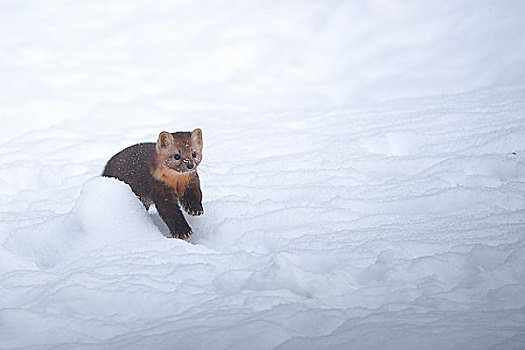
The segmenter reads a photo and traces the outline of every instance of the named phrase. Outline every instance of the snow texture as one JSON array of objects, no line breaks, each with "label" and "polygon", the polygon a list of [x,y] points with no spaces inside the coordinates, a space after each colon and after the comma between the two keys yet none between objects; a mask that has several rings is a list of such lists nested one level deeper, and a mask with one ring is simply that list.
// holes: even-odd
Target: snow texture
[{"label": "snow texture", "polygon": [[[265,1],[217,2],[157,1],[73,2],[3,1],[0,5],[0,115],[2,119],[0,161],[0,349],[525,349],[525,21],[524,1]],[[154,141],[160,131],[192,130],[197,126],[204,130],[203,162],[198,168],[204,196],[204,216],[187,218],[195,233],[188,242],[166,238],[168,230],[154,211],[147,212],[125,183],[99,176],[108,158],[133,143]]]}]

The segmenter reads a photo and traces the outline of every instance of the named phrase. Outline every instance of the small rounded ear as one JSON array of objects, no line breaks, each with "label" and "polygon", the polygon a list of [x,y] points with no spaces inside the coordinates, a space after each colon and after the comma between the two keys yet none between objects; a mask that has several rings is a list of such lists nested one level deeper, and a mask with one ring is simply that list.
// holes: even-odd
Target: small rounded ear
[{"label": "small rounded ear", "polygon": [[203,146],[202,131],[200,128],[195,128],[191,133],[191,139],[193,144],[201,151]]},{"label": "small rounded ear", "polygon": [[170,132],[162,131],[159,135],[156,146],[158,152],[174,144],[175,141],[173,136]]}]

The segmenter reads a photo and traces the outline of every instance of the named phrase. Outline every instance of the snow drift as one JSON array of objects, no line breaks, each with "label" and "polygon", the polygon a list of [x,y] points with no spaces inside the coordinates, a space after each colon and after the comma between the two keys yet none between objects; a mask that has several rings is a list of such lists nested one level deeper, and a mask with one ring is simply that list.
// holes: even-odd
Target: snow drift
[{"label": "snow drift", "polygon": [[[68,4],[54,2],[43,4],[28,2],[2,4],[2,26],[0,68],[6,82],[0,100],[3,124],[0,158],[0,349],[521,349],[525,342],[525,89],[522,2],[362,2],[217,4],[213,2]],[[154,211],[147,213],[128,187],[117,180],[98,177],[110,156],[135,142],[154,141],[161,130],[190,130],[198,126],[204,131],[203,163],[199,167],[206,214],[187,218],[195,233],[188,242],[166,238],[166,228]]]}]

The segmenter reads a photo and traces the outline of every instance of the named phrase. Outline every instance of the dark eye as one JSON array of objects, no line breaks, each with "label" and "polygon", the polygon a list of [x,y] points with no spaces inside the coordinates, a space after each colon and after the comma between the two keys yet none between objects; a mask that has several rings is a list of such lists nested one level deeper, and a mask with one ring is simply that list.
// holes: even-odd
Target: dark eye
[{"label": "dark eye", "polygon": [[173,157],[177,160],[179,160],[181,158],[179,154],[177,154]]},{"label": "dark eye", "polygon": [[197,156],[196,152],[193,152],[192,154],[192,158],[193,156],[194,158]]}]

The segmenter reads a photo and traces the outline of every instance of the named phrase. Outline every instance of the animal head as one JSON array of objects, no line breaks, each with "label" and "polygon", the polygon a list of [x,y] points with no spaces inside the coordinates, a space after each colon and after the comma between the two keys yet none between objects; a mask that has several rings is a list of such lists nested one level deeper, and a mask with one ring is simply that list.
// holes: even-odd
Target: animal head
[{"label": "animal head", "polygon": [[202,148],[203,146],[202,133],[201,129],[197,128],[191,132],[181,132],[171,133],[164,131],[159,134],[156,146],[157,160],[170,169],[180,173],[187,173],[195,171],[202,159]]}]

